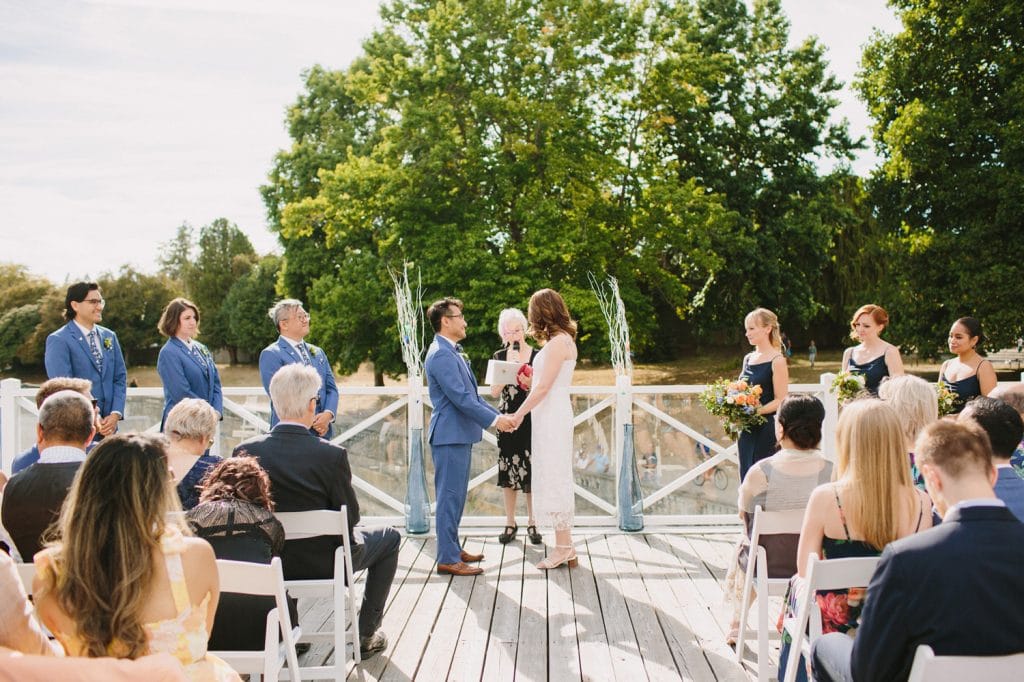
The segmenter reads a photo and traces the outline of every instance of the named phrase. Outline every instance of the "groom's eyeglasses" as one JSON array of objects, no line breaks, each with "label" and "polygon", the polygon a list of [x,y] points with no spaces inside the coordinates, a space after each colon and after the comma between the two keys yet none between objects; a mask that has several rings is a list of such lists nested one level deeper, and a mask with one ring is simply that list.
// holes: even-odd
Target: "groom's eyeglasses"
[{"label": "groom's eyeglasses", "polygon": [[461,313],[455,314],[445,315],[445,317],[454,318],[464,318],[464,314],[460,312]]}]

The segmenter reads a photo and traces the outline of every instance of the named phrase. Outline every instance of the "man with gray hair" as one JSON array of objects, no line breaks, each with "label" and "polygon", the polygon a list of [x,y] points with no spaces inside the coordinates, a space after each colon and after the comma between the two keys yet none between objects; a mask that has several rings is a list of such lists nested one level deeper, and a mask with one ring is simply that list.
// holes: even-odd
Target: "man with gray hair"
[{"label": "man with gray hair", "polygon": [[[279,338],[260,352],[259,365],[262,383],[266,392],[270,395],[270,383],[276,372],[286,365],[299,364],[313,368],[321,379],[321,386],[317,394],[316,414],[310,429],[315,435],[330,439],[333,432],[332,425],[337,412],[339,396],[331,364],[323,350],[304,341],[310,330],[310,316],[303,308],[302,302],[296,299],[281,299],[269,309],[268,314],[280,334]],[[277,423],[280,412],[271,395],[271,428]]]},{"label": "man with gray hair", "polygon": [[86,455],[85,449],[95,435],[95,415],[92,403],[77,391],[65,390],[51,395],[41,404],[37,429],[37,440],[40,453],[39,461],[12,477],[5,488],[0,516],[23,559],[28,562],[42,547],[42,535],[57,517],[73,480]]},{"label": "man with gray hair", "polygon": [[[352,486],[352,473],[345,448],[319,438],[312,430],[322,382],[315,368],[293,363],[280,368],[269,382],[269,393],[280,420],[269,433],[244,441],[233,450],[235,456],[253,455],[268,474],[277,512],[292,512],[324,509],[337,510],[343,505],[347,505],[354,570],[368,569],[359,623],[361,655],[366,659],[387,647],[387,637],[379,630],[385,605],[396,569],[400,535],[394,528],[366,529],[356,528],[360,518],[358,501]],[[281,555],[285,579],[327,579],[333,575],[334,554],[343,539],[333,536],[322,536],[287,541]]]}]

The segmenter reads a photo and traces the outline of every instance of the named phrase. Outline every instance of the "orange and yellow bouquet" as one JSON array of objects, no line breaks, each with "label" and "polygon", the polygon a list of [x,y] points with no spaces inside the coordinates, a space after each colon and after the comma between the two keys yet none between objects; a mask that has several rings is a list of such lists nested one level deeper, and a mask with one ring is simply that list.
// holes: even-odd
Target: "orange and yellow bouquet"
[{"label": "orange and yellow bouquet", "polygon": [[731,438],[738,438],[739,434],[752,428],[764,424],[766,419],[756,411],[761,405],[762,388],[758,385],[753,385],[742,379],[738,380],[719,379],[700,394],[699,399],[710,414],[721,417],[724,429]]}]

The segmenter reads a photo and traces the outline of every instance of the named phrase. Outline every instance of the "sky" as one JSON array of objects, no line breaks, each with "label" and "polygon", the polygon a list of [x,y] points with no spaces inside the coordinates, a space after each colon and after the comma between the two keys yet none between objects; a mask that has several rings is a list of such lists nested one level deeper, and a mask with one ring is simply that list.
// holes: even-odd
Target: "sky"
[{"label": "sky", "polygon": [[[113,271],[125,264],[154,273],[159,249],[185,221],[197,228],[223,216],[240,226],[260,253],[281,250],[267,223],[258,187],[265,182],[275,152],[289,146],[284,113],[302,89],[302,71],[315,64],[342,70],[360,53],[362,41],[379,25],[376,0],[0,0],[0,262],[19,263],[59,284]],[[883,0],[782,0],[794,43],[813,33],[825,45],[832,72],[845,84],[835,116],[848,118],[853,134],[868,137],[869,118],[849,86],[858,66],[861,48],[876,27],[892,33],[899,25]],[[852,167],[866,174],[877,162],[868,145]]]}]

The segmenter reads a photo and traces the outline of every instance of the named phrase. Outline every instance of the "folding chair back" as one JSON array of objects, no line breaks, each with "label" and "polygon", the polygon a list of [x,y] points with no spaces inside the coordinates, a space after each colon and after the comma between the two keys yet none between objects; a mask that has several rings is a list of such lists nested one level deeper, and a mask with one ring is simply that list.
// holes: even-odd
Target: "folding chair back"
[{"label": "folding chair back", "polygon": [[289,679],[301,680],[295,645],[302,631],[291,623],[288,608],[280,557],[274,557],[270,564],[224,560],[216,560],[221,592],[274,597],[276,606],[267,615],[263,651],[212,651],[240,673],[261,674],[265,682],[276,682],[281,676],[282,668],[286,662],[290,671]]},{"label": "folding chair back", "polygon": [[936,656],[929,645],[920,645],[916,651],[908,682],[962,682],[969,679],[982,679],[986,682],[1014,682],[1021,679],[1024,674],[1024,653],[1020,653],[1002,656]]},{"label": "folding chair back", "polygon": [[846,589],[867,586],[877,566],[880,557],[863,557],[823,560],[813,553],[809,557],[804,593],[798,595],[798,611],[795,619],[787,618],[784,622],[784,628],[789,634],[792,640],[784,682],[795,682],[800,655],[809,658],[811,645],[822,633],[821,615],[815,597],[818,591]]},{"label": "folding chair back", "polygon": [[769,673],[768,667],[769,629],[769,596],[780,596],[785,594],[789,578],[769,578],[768,573],[768,558],[765,548],[760,545],[762,538],[769,535],[790,534],[799,535],[803,523],[804,510],[764,511],[759,504],[755,508],[750,540],[750,548],[744,585],[736,647],[737,661],[742,664],[747,630],[747,617],[753,589],[756,581],[758,609],[758,680],[767,680]]},{"label": "folding chair back", "polygon": [[329,510],[315,510],[300,512],[279,512],[275,515],[284,527],[286,540],[302,539],[326,535],[339,536],[344,540],[335,552],[333,577],[328,579],[310,580],[286,580],[285,585],[288,593],[295,597],[332,597],[334,628],[331,632],[304,633],[302,641],[331,641],[335,649],[333,666],[302,667],[302,674],[312,678],[331,676],[340,682],[346,675],[346,599],[348,603],[349,639],[352,646],[354,663],[360,663],[359,637],[354,584],[354,577],[347,511],[344,505],[339,511]]}]

